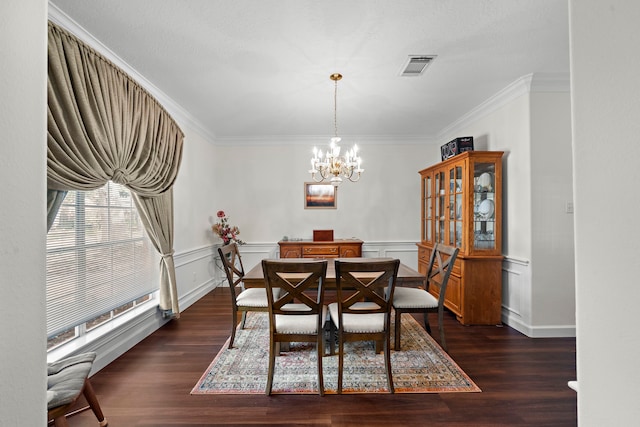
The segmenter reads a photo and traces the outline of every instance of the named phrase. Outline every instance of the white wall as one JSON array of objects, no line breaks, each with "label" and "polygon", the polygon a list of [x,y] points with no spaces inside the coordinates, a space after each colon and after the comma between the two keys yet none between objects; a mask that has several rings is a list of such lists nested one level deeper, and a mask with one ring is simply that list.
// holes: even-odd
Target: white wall
[{"label": "white wall", "polygon": [[0,278],[3,295],[2,324],[0,331],[0,426],[44,426],[46,422],[46,371],[45,278],[46,196],[45,189],[46,89],[46,3],[42,1],[4,0],[0,5],[0,50],[2,57],[0,64],[0,183],[0,198],[2,205],[0,212]]},{"label": "white wall", "polygon": [[532,202],[531,206],[532,230],[532,293],[531,297],[532,315],[531,322],[533,329],[531,336],[568,336],[575,335],[575,287],[574,252],[574,229],[573,214],[567,212],[567,203],[573,203],[571,135],[571,116],[570,93],[564,92],[531,92],[531,144]]},{"label": "white wall", "polygon": [[566,201],[572,200],[571,134],[570,123],[570,100],[567,76],[559,75],[533,74],[524,76],[461,119],[444,134],[446,141],[458,136],[473,136],[476,150],[506,151],[503,160],[503,219],[504,223],[503,252],[506,258],[503,267],[503,322],[526,334],[533,337],[554,336],[571,336],[575,334],[575,308],[573,262],[573,217],[564,212]]},{"label": "white wall", "polygon": [[215,165],[215,160],[217,156],[211,137],[203,133],[189,122],[177,120],[179,125],[185,134],[183,149],[183,156],[179,173],[174,186],[174,225],[175,229],[174,248],[179,252],[213,244],[213,240],[209,230],[209,215],[215,215],[214,204],[217,191],[221,185]]},{"label": "white wall", "polygon": [[[439,146],[432,144],[403,144],[391,141],[370,143],[360,137],[357,141],[363,160],[362,168],[366,169],[358,183],[344,182],[338,187],[337,209],[304,209],[303,184],[311,181],[308,171],[313,147],[319,141],[305,140],[287,145],[238,143],[216,147],[216,157],[213,163],[219,181],[226,182],[215,189],[216,210],[224,210],[230,217],[230,222],[240,227],[242,239],[248,242],[270,242],[274,244],[283,237],[311,238],[314,229],[333,229],[335,238],[355,237],[367,241],[406,241],[417,242],[419,238],[419,197],[420,189],[419,170],[439,161]],[[324,151],[327,140],[322,140],[318,146]],[[343,138],[345,148],[350,146],[348,138]]]},{"label": "white wall", "polygon": [[214,287],[221,277],[215,267],[215,252],[212,245],[216,242],[210,230],[209,218],[212,214],[217,190],[221,185],[213,162],[217,156],[211,138],[186,120],[178,123],[185,134],[181,167],[174,186],[174,241],[176,276],[181,312]]},{"label": "white wall", "polygon": [[525,77],[513,83],[477,109],[470,118],[443,135],[444,142],[459,136],[473,136],[475,150],[504,151],[503,166],[503,253],[509,256],[529,260],[531,256],[531,189],[530,150],[530,126],[529,81]]},{"label": "white wall", "polygon": [[633,0],[570,0],[570,7],[575,222],[577,322],[578,419],[581,426],[625,426],[638,425],[640,410],[638,403],[640,336],[638,329],[638,313],[640,265],[637,251],[640,232],[638,186],[640,179],[640,145],[638,140],[640,133],[640,56],[636,54],[640,45],[640,2]]}]

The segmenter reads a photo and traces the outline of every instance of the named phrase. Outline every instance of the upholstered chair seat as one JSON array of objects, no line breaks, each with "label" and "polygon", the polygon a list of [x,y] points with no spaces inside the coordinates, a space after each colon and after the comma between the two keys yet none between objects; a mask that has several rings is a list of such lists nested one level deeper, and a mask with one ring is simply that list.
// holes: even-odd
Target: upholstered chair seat
[{"label": "upholstered chair seat", "polygon": [[425,308],[438,308],[438,299],[429,293],[424,291],[423,289],[404,287],[396,287],[393,300],[393,306],[398,309]]},{"label": "upholstered chair seat", "polygon": [[93,363],[96,357],[96,353],[91,352],[65,358],[47,365],[47,399],[48,419],[53,419],[56,427],[67,427],[66,415],[81,395],[83,395],[96,416],[101,427],[107,426],[108,422],[104,416],[88,377],[92,368]]},{"label": "upholstered chair seat", "polygon": [[[318,334],[319,332],[317,328],[318,322],[318,315],[314,314],[308,315],[299,315],[295,316],[287,315],[275,315],[275,325],[276,333],[281,334],[299,334],[303,335],[312,334]],[[304,304],[288,304],[282,307],[282,311],[303,311],[310,311],[309,307]],[[327,306],[322,306],[321,320],[319,324],[324,325],[327,318]]]}]

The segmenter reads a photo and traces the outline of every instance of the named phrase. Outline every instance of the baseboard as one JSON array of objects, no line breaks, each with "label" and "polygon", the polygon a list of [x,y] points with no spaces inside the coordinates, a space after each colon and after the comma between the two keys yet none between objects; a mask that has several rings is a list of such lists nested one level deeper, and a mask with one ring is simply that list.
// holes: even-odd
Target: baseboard
[{"label": "baseboard", "polygon": [[531,338],[548,338],[571,337],[576,337],[576,329],[575,325],[555,325],[533,326],[524,324],[519,317],[514,316],[507,310],[503,309],[502,316],[502,320],[504,324]]}]

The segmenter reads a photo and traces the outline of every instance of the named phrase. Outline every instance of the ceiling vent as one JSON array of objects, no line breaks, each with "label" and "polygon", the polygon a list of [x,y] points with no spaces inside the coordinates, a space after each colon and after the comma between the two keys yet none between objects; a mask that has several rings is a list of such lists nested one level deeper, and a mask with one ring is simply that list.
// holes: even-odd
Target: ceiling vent
[{"label": "ceiling vent", "polygon": [[431,62],[435,59],[436,55],[410,55],[407,61],[404,65],[401,72],[400,76],[417,76],[422,75],[424,71]]}]

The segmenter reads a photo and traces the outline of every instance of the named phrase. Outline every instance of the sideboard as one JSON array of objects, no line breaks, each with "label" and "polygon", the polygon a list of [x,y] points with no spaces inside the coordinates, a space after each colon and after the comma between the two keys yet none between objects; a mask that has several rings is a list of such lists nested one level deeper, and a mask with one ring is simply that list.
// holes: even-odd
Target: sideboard
[{"label": "sideboard", "polygon": [[363,241],[358,239],[335,239],[337,240],[325,241],[299,240],[285,241],[279,241],[280,254],[280,258],[329,258],[362,257],[362,247]]}]

